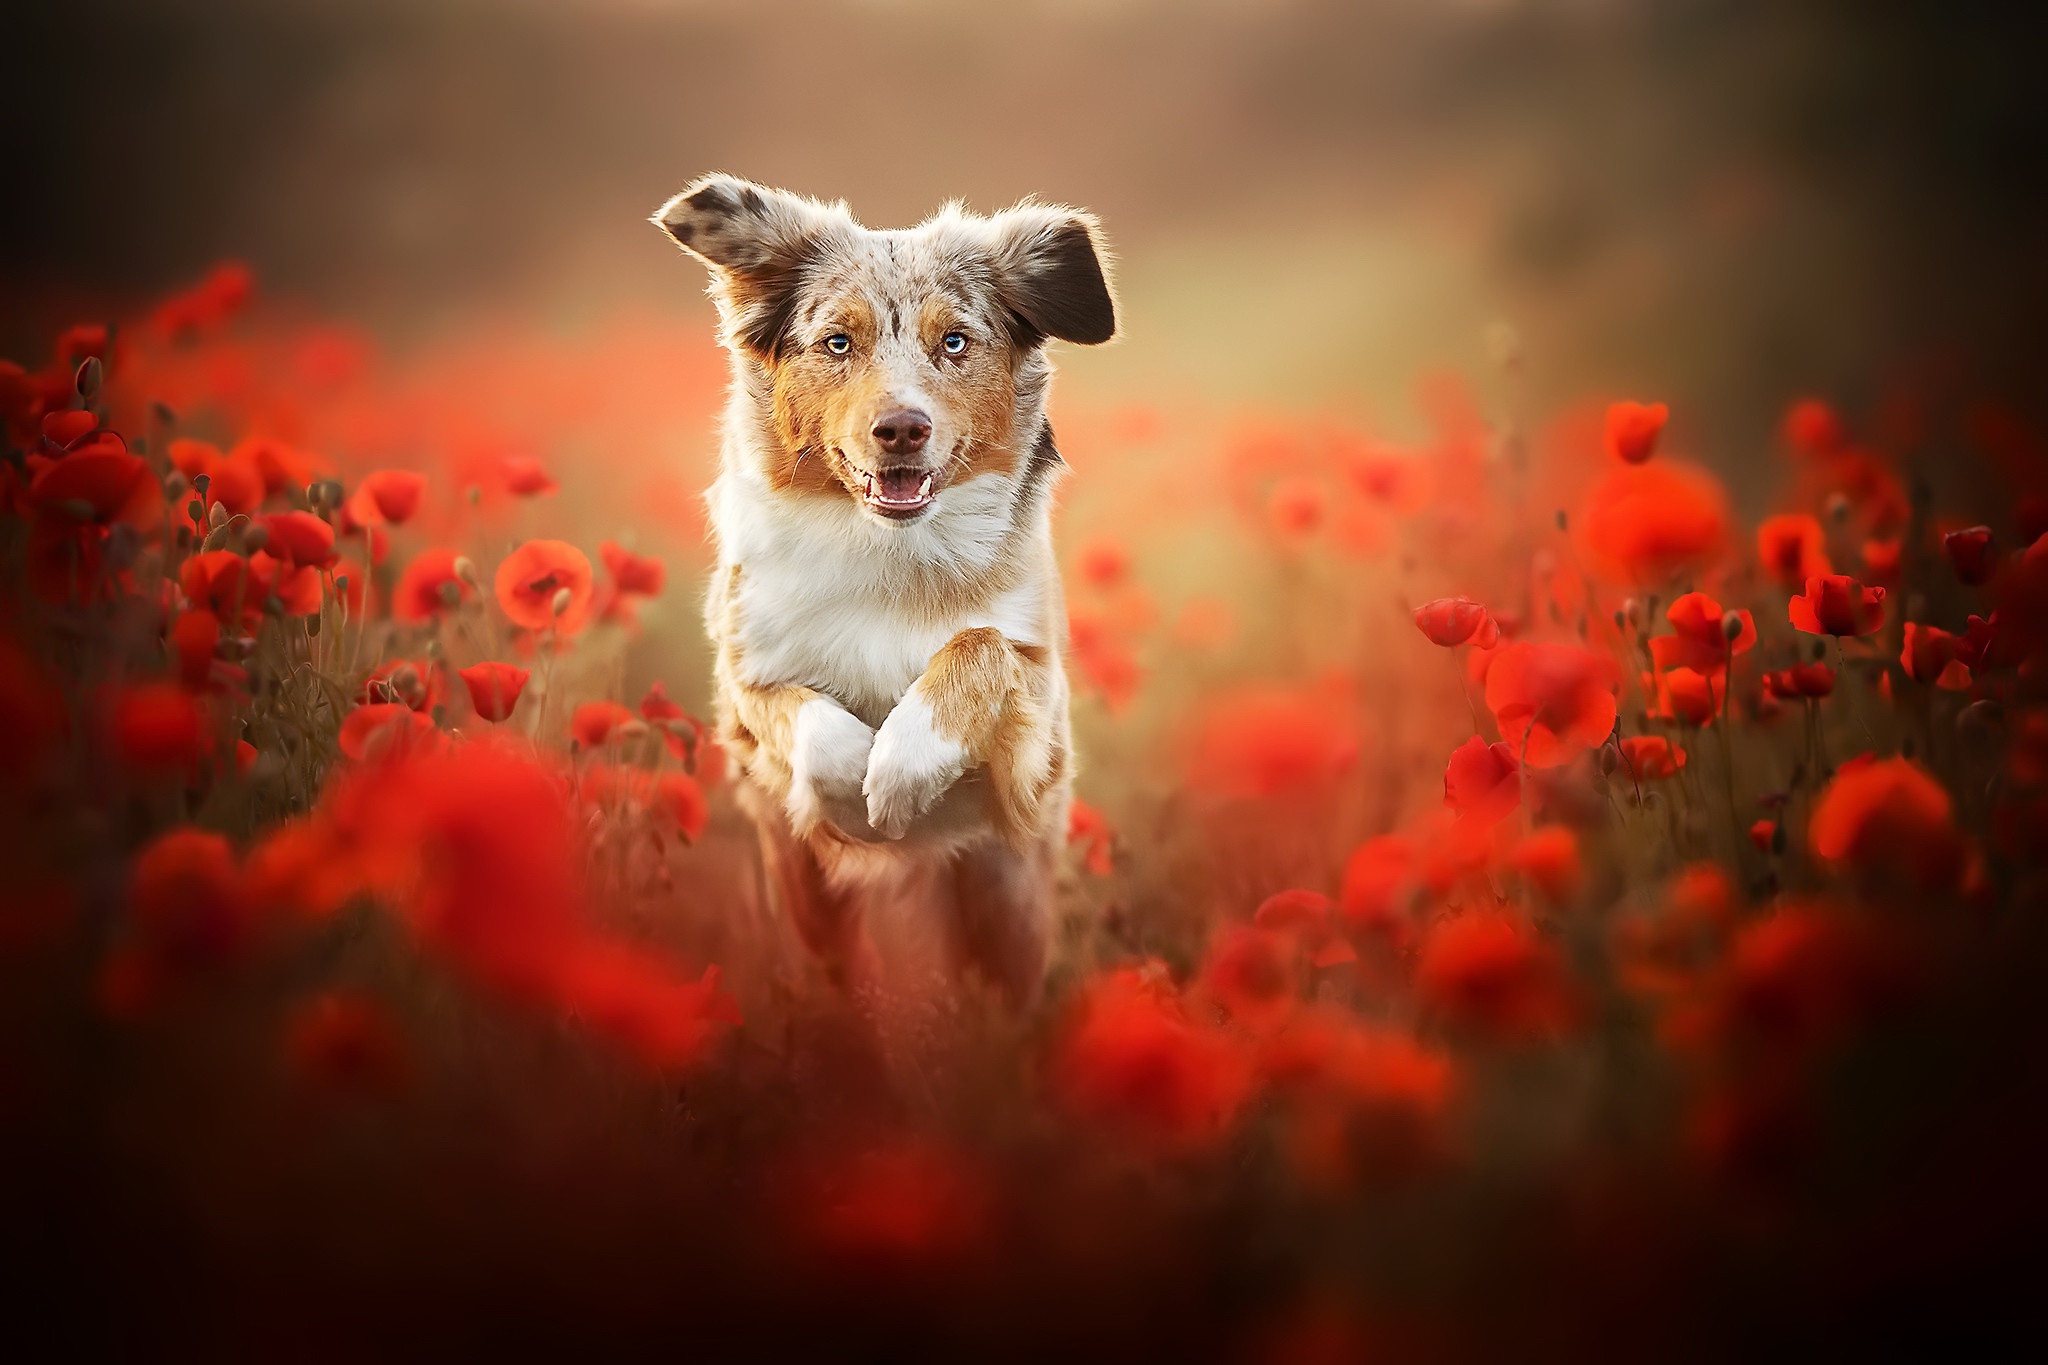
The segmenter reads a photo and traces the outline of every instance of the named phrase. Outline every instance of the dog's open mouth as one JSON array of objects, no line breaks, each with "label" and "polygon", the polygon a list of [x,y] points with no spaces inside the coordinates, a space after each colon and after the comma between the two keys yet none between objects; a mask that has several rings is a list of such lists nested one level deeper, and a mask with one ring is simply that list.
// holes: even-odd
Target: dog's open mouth
[{"label": "dog's open mouth", "polygon": [[874,472],[862,471],[864,481],[863,502],[871,509],[893,519],[906,519],[917,516],[934,502],[936,470],[910,467],[893,467]]}]

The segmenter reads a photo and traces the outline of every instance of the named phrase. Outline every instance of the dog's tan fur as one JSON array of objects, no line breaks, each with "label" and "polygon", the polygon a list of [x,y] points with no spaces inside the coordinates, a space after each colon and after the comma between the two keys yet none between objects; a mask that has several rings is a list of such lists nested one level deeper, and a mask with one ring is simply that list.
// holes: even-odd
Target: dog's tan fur
[{"label": "dog's tan fur", "polygon": [[[747,774],[746,802],[760,827],[772,887],[803,938],[840,974],[863,971],[862,917],[887,904],[929,911],[962,966],[977,967],[1016,1001],[1035,994],[1043,970],[1052,886],[1069,800],[1071,754],[1063,664],[1064,612],[1051,541],[1049,487],[1062,466],[1044,415],[1048,340],[1106,342],[1117,327],[1104,250],[1092,217],[1031,202],[986,219],[950,206],[914,230],[870,232],[845,210],[715,174],[666,203],[654,221],[708,266],[733,367],[721,476],[709,495],[721,562],[707,599],[721,735]],[[908,455],[887,445],[890,412],[928,418],[929,441]]]}]

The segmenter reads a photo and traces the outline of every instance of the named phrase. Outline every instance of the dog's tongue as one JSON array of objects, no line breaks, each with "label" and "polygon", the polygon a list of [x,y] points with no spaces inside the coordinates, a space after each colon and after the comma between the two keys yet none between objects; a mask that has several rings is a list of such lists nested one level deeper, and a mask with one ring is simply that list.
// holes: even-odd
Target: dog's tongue
[{"label": "dog's tongue", "polygon": [[874,481],[874,492],[878,501],[907,505],[922,501],[923,487],[927,477],[927,471],[911,468],[893,468],[880,471]]}]

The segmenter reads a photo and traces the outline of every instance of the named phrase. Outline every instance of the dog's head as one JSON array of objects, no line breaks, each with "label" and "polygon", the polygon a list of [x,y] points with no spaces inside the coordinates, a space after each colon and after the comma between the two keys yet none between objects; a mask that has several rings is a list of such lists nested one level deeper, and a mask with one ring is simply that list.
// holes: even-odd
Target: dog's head
[{"label": "dog's head", "polygon": [[988,474],[1013,474],[1030,455],[1049,371],[1042,348],[1052,338],[1087,344],[1109,341],[1116,331],[1115,309],[1095,220],[1082,212],[1028,202],[986,218],[949,207],[915,229],[876,232],[862,227],[842,204],[826,205],[721,174],[698,181],[665,204],[652,220],[709,266],[726,342],[744,365],[771,446],[768,476],[775,488],[793,493],[850,497],[873,516],[904,523],[925,517],[949,488]]}]

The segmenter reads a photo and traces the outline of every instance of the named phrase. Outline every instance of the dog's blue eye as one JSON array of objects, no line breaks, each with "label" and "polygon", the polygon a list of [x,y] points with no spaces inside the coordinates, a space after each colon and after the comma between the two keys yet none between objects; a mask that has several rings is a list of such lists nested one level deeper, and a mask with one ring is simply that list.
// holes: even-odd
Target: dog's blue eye
[{"label": "dog's blue eye", "polygon": [[851,350],[851,340],[846,334],[833,334],[825,339],[825,348],[834,355],[845,355]]},{"label": "dog's blue eye", "polygon": [[958,355],[964,352],[967,346],[967,339],[963,334],[956,332],[950,332],[945,335],[942,341],[942,345],[945,352],[950,355]]}]

